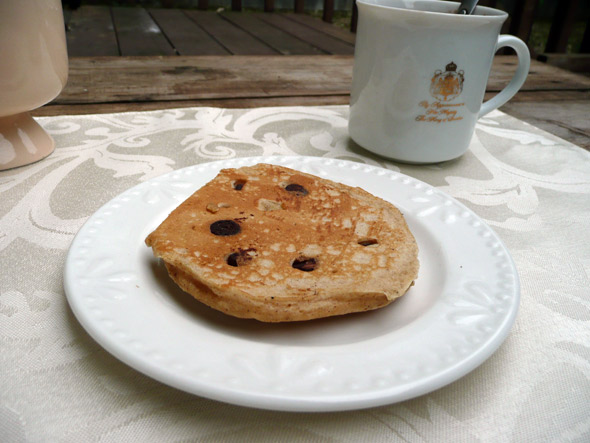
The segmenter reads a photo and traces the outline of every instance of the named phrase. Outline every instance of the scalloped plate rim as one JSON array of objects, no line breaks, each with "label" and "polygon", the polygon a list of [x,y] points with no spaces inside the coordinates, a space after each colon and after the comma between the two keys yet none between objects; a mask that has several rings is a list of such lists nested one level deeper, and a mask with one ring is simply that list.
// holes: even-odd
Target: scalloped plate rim
[{"label": "scalloped plate rim", "polygon": [[[426,394],[447,385],[469,373],[489,358],[506,339],[516,318],[520,299],[520,282],[514,261],[500,238],[472,211],[452,197],[413,177],[377,166],[331,158],[298,156],[271,156],[267,157],[244,157],[200,163],[167,173],[137,185],[123,192],[101,207],[88,220],[75,237],[69,250],[64,271],[64,287],[67,299],[76,317],[83,327],[103,348],[123,362],[137,370],[163,383],[190,393],[232,404],[271,410],[307,412],[323,412],[353,410],[392,404]],[[75,253],[80,247],[80,237],[88,228],[92,220],[114,201],[136,189],[142,189],[150,183],[160,182],[184,171],[206,168],[212,170],[254,164],[261,162],[284,164],[297,170],[297,164],[318,163],[325,166],[336,164],[352,168],[383,171],[383,175],[394,175],[401,179],[408,179],[436,192],[447,200],[473,215],[486,228],[494,233],[494,238],[500,245],[498,249],[505,253],[515,283],[510,293],[511,307],[485,343],[455,366],[424,377],[417,382],[402,384],[387,388],[370,390],[354,394],[333,395],[320,393],[309,395],[291,396],[275,392],[255,392],[227,386],[212,386],[206,381],[188,377],[181,373],[172,376],[159,365],[141,358],[105,335],[104,325],[92,320],[82,304],[79,288],[74,278],[73,263]],[[337,181],[339,177],[327,177]]]}]

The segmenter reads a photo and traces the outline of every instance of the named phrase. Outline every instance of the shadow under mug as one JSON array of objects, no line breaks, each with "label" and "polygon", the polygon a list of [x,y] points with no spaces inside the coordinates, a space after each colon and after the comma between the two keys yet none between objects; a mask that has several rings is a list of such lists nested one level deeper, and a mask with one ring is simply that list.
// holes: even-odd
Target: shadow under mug
[{"label": "shadow under mug", "polygon": [[[530,65],[530,56],[526,44],[515,36],[500,35],[501,26],[508,16],[504,11],[478,6],[472,15],[455,14],[459,4],[454,2],[426,0],[357,0],[359,15],[355,48],[349,124],[349,134],[356,143],[368,150],[385,157],[408,163],[435,163],[459,157],[467,150],[478,119],[507,102],[520,88],[526,79]],[[512,47],[518,55],[518,67],[509,84],[489,101],[482,103],[494,56],[497,50],[506,46]]]}]

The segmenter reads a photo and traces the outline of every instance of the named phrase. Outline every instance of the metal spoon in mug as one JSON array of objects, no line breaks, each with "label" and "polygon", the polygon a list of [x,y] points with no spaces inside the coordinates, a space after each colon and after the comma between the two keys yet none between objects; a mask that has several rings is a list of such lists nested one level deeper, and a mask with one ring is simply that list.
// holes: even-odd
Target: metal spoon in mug
[{"label": "metal spoon in mug", "polygon": [[457,11],[458,14],[468,15],[472,14],[478,1],[479,0],[462,0],[460,5]]}]

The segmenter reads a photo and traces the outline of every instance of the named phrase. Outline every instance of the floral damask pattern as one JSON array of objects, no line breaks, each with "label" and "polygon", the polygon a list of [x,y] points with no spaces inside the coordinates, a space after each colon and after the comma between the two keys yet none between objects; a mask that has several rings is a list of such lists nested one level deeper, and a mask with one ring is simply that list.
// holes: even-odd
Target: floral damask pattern
[{"label": "floral damask pattern", "polygon": [[[30,166],[0,173],[0,441],[151,441],[270,439],[298,441],[522,441],[531,440],[582,441],[590,440],[590,289],[590,153],[500,112],[493,112],[480,121],[468,152],[459,160],[431,166],[400,165],[369,154],[350,140],[347,131],[348,106],[267,108],[240,110],[198,108],[122,114],[50,117],[38,119],[56,140],[57,149],[49,158]],[[307,155],[350,160],[398,171],[426,182],[461,201],[495,229],[512,254],[520,274],[522,298],[518,319],[507,341],[485,364],[450,386],[407,402],[358,412],[296,415],[240,408],[192,396],[160,384],[125,366],[97,345],[78,324],[65,301],[62,282],[64,260],[73,238],[85,221],[105,203],[132,186],[176,169],[212,160],[269,155]],[[464,302],[476,326],[480,288],[473,286],[473,296]],[[145,199],[171,198],[156,188]],[[87,278],[99,275],[102,265],[98,262]],[[434,208],[444,218],[445,206]],[[118,278],[133,278],[123,273]]]}]

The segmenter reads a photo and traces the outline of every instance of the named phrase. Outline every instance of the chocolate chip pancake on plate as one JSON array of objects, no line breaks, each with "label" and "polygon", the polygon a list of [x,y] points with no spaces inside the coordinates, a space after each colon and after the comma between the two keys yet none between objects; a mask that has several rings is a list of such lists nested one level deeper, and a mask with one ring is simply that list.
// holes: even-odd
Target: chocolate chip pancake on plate
[{"label": "chocolate chip pancake on plate", "polygon": [[146,244],[152,248],[155,256],[163,260],[171,277],[182,289],[209,306],[232,316],[255,319],[266,322],[299,321],[370,310],[385,306],[406,292],[418,275],[418,247],[400,211],[393,205],[365,191],[284,167],[267,164],[258,164],[254,166],[221,170],[215,178],[198,190],[172,212],[162,224],[146,238]]}]

